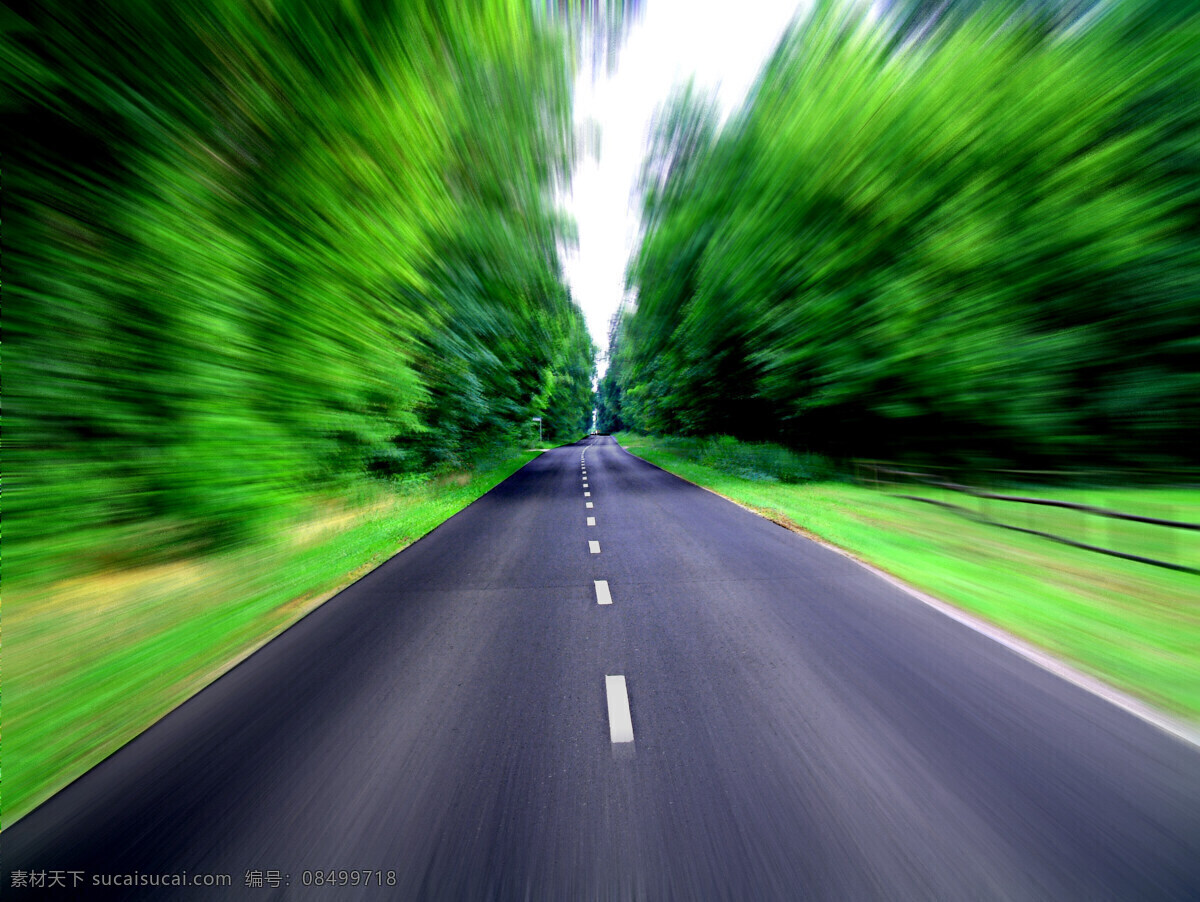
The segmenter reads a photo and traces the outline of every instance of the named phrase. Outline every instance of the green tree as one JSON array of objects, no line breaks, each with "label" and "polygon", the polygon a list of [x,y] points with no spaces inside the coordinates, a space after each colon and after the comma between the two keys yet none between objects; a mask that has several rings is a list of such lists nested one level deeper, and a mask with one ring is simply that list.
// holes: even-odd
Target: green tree
[{"label": "green tree", "polygon": [[570,98],[576,26],[520,0],[482,4],[289,0],[255,5],[219,0],[203,6],[138,2],[42,5],[0,19],[1,113],[9,140],[6,207],[8,390],[9,563],[50,559],[77,568],[243,540],[319,492],[341,491],[354,481],[467,463],[486,446],[512,438],[538,405],[551,406],[563,437],[591,411],[577,387],[590,368],[555,250],[569,228],[552,201],[574,158]]},{"label": "green tree", "polygon": [[774,438],[845,454],[950,453],[999,461],[1194,461],[1198,435],[1187,399],[1197,390],[1196,336],[1200,334],[1200,226],[1197,215],[1200,73],[1196,15],[1164,26],[1130,3],[1054,38],[1020,26],[1020,6],[990,7],[928,41],[897,47],[886,30],[840,4],[826,3],[781,43],[746,106],[689,165],[667,174],[648,196],[644,239],[631,270],[638,311],[620,326],[615,390],[624,420],[639,429]]}]

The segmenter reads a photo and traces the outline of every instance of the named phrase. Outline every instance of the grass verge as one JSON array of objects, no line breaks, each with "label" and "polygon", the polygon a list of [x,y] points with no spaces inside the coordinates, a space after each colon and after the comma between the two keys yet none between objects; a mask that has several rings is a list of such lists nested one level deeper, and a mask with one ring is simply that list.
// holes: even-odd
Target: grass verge
[{"label": "grass verge", "polygon": [[[761,473],[737,474],[710,455],[703,463],[688,442],[622,433],[616,438],[629,452],[799,531],[808,532],[934,596],[955,605],[1045,649],[1081,669],[1176,716],[1200,723],[1200,577],[1117,559],[978,523],[932,506],[895,498],[886,490],[831,480],[786,483]],[[1017,525],[1197,566],[1200,534],[1097,518],[1050,508],[970,500],[954,499],[995,519],[1007,518]],[[1038,495],[1194,522],[1200,519],[1200,490],[1119,486],[1105,489],[1040,489]]]},{"label": "grass verge", "polygon": [[18,580],[10,580],[4,600],[5,717],[3,827],[7,827],[326,600],[471,503],[538,455],[530,450],[472,472],[434,479],[399,491],[378,488],[351,501],[314,498],[315,515],[295,523],[270,540],[225,553],[23,588]]}]

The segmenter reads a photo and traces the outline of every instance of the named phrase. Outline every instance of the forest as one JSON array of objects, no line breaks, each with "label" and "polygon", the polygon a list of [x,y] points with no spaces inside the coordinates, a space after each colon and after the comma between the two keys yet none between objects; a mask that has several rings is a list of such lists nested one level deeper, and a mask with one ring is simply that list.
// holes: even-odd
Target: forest
[{"label": "forest", "polygon": [[877,20],[865,4],[821,2],[782,41],[743,107],[722,123],[717,103],[689,85],[659,111],[641,182],[643,236],[627,273],[632,297],[612,320],[608,364],[598,395],[598,428],[664,435],[727,435],[837,456],[969,462],[977,466],[1195,466],[1200,439],[1200,17],[1194,6],[1130,1],[1104,4],[959,3],[941,18],[927,14],[936,4],[897,4],[897,16]]},{"label": "forest", "polygon": [[160,3],[126,0],[4,8],[0,95],[6,140],[5,258],[7,563],[25,576],[47,568],[55,575],[230,547],[266,532],[315,493],[341,494],[362,481],[399,482],[464,467],[496,444],[528,443],[541,416],[547,443],[575,439],[591,424],[595,348],[561,275],[559,249],[572,233],[554,198],[572,167],[571,79],[578,48],[578,3],[545,10],[523,0],[468,4],[433,2],[262,2]]}]

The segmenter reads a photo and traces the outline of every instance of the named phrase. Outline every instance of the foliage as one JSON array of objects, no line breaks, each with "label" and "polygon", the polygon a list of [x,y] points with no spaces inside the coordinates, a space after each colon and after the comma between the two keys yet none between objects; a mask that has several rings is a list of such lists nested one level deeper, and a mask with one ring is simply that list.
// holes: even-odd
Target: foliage
[{"label": "foliage", "polygon": [[286,0],[270,3],[53,3],[3,15],[0,110],[7,136],[6,281],[9,563],[47,554],[77,566],[242,541],[282,518],[298,496],[376,475],[399,477],[469,460],[481,448],[525,435],[531,416],[544,416],[551,438],[571,437],[590,416],[591,344],[563,284],[556,251],[566,227],[552,200],[571,164],[571,42],[562,23],[520,0],[484,4]]},{"label": "foliage", "polygon": [[[837,470],[829,459],[811,452],[800,453],[777,444],[742,442],[731,436],[716,436],[705,438],[675,436],[653,440],[653,446],[678,458],[745,480],[795,484],[817,481],[832,481],[840,477]],[[649,439],[625,433],[623,437],[649,445]]]},{"label": "foliage", "polygon": [[936,451],[982,461],[1059,463],[1080,458],[1166,463],[1195,459],[1200,437],[1194,406],[1200,382],[1200,20],[1194,12],[1164,25],[1146,4],[1125,1],[1048,35],[1042,19],[1024,18],[1021,4],[989,4],[930,41],[896,46],[887,27],[872,24],[861,8],[827,2],[782,42],[747,103],[718,133],[708,129],[704,104],[685,91],[662,113],[665,129],[695,135],[695,140],[657,142],[647,168],[668,174],[645,189],[644,238],[629,271],[638,305],[617,322],[600,420],[656,433],[728,434],[845,454],[892,455]]}]

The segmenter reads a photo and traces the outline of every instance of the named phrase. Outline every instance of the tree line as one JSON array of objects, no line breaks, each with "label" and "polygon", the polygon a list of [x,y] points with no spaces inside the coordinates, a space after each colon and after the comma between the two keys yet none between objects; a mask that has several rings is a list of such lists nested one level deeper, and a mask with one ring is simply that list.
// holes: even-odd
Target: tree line
[{"label": "tree line", "polygon": [[612,321],[608,367],[598,394],[599,428],[690,435],[725,434],[847,456],[959,458],[977,463],[1061,466],[1082,461],[1165,466],[1196,462],[1200,439],[1200,20],[1193,7],[1125,1],[1099,4],[973,3],[953,16],[923,20],[907,3],[896,18],[874,21],[863,5],[823,2],[781,42],[745,104],[722,125],[714,103],[689,86],[660,111],[642,177],[643,237],[628,270],[636,300]]},{"label": "tree line", "polygon": [[571,233],[554,199],[572,164],[571,79],[576,52],[571,3],[556,11],[518,0],[470,4],[428,0],[165,3],[124,1],[40,4],[4,13],[0,43],[0,109],[6,134],[5,299],[9,563],[37,550],[102,562],[140,558],[151,544],[193,550],[240,542],[266,529],[299,498],[373,479],[405,479],[467,465],[490,447],[527,438],[532,417],[541,416],[549,442],[574,438],[590,425],[595,349],[559,270],[558,247]]}]

